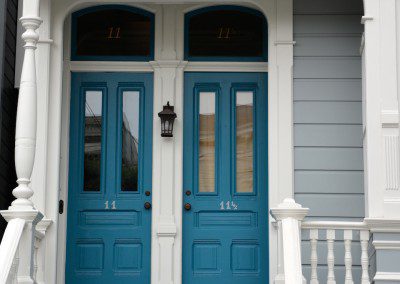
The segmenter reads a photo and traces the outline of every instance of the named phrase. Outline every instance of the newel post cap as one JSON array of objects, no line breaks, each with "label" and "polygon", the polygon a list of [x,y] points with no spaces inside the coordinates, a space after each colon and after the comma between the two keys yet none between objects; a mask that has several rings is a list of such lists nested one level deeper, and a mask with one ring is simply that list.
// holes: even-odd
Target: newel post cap
[{"label": "newel post cap", "polygon": [[296,203],[294,199],[290,198],[286,198],[286,199],[276,207],[270,209],[270,213],[272,217],[276,219],[276,221],[280,221],[287,218],[293,218],[299,221],[303,220],[307,215],[309,211],[309,208],[305,208],[300,205],[301,204]]}]

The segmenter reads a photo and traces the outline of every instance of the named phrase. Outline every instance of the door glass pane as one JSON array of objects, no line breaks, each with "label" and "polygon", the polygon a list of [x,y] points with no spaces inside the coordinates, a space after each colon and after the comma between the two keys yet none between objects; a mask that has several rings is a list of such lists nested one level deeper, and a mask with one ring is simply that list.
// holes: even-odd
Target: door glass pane
[{"label": "door glass pane", "polygon": [[253,192],[253,92],[237,92],[236,95],[236,191],[240,193],[248,193]]},{"label": "door glass pane", "polygon": [[121,191],[138,191],[138,155],[139,133],[139,120],[140,98],[139,92],[135,91],[125,91],[123,94],[123,102],[122,125],[122,160],[121,183]]},{"label": "door glass pane", "polygon": [[102,91],[86,91],[85,108],[85,122],[84,167],[84,191],[100,191],[101,162],[102,134]]},{"label": "door glass pane", "polygon": [[199,192],[215,192],[215,93],[211,92],[201,92],[199,100]]}]

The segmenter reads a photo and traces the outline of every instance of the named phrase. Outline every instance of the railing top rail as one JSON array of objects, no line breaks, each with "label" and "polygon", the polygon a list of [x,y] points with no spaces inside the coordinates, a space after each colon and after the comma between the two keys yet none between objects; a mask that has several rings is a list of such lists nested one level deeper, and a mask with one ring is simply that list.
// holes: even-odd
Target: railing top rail
[{"label": "railing top rail", "polygon": [[324,229],[345,230],[367,230],[369,229],[366,223],[364,222],[357,222],[337,221],[303,221],[301,225],[302,229]]}]

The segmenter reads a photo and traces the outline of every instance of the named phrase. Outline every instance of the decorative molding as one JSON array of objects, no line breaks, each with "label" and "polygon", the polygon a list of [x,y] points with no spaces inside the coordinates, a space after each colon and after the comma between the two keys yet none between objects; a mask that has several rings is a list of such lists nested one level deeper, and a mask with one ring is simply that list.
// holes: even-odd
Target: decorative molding
[{"label": "decorative molding", "polygon": [[376,250],[400,250],[400,241],[382,241],[375,240],[371,242],[374,246]]},{"label": "decorative molding", "polygon": [[175,224],[159,224],[157,232],[157,236],[160,237],[175,237],[177,233],[177,229]]},{"label": "decorative molding", "polygon": [[187,61],[177,60],[157,60],[155,61],[150,61],[149,63],[153,69],[153,70],[159,68],[181,68],[185,67],[188,63]]},{"label": "decorative molding", "polygon": [[281,45],[292,45],[292,46],[296,45],[296,41],[275,41],[274,43],[276,46]]},{"label": "decorative molding", "polygon": [[386,110],[381,112],[381,119],[382,127],[385,128],[398,128],[399,126],[399,112],[395,110],[391,111]]},{"label": "decorative molding", "polygon": [[47,218],[43,218],[36,226],[36,230],[40,232],[41,233],[45,234],[49,226],[50,228],[51,224],[52,226],[53,220]]},{"label": "decorative molding", "polygon": [[368,228],[366,223],[364,222],[358,222],[336,221],[304,221],[306,222],[302,222],[302,229],[325,229],[346,230],[363,230],[363,229],[367,230]]},{"label": "decorative molding", "polygon": [[185,71],[192,72],[268,72],[268,62],[188,62],[185,68]]},{"label": "decorative molding", "polygon": [[386,232],[396,233],[400,233],[400,219],[395,219],[375,218],[365,218],[364,220],[368,226],[371,232],[375,233]]},{"label": "decorative molding", "polygon": [[375,274],[374,281],[400,281],[400,273],[398,272],[378,272]]},{"label": "decorative molding", "polygon": [[53,40],[51,39],[39,39],[38,42],[38,44],[47,44],[51,45],[53,44]]},{"label": "decorative molding", "polygon": [[399,135],[384,135],[385,159],[385,168],[386,166],[385,173],[386,173],[385,186],[386,190],[399,190],[399,182],[400,178],[399,173],[400,173],[399,164]]},{"label": "decorative molding", "polygon": [[273,218],[277,221],[281,221],[284,219],[288,218],[292,218],[299,221],[303,220],[308,213],[309,209],[310,208],[304,208],[299,204],[294,201],[294,199],[288,198],[287,197],[284,201],[275,208],[270,209],[270,212]]},{"label": "decorative molding", "polygon": [[97,72],[153,72],[153,66],[148,62],[133,62],[105,61],[69,61],[64,64],[69,64],[69,68],[72,72],[76,71],[81,72],[92,72],[90,71]]},{"label": "decorative molding", "polygon": [[372,21],[374,18],[371,16],[362,16],[361,20],[361,24],[364,24],[368,21]]}]

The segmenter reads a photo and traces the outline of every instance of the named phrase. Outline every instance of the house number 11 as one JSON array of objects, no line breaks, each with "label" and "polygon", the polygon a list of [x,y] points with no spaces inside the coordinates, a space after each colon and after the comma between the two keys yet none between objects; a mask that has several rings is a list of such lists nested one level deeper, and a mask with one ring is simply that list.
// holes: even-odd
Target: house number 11
[{"label": "house number 11", "polygon": [[[114,210],[116,209],[116,203],[117,202],[113,201],[111,203],[111,209]],[[105,208],[106,210],[110,209],[109,206],[109,202],[108,200],[103,204],[105,204]]]},{"label": "house number 11", "polygon": [[220,206],[220,210],[237,210],[238,208],[238,204],[237,204],[233,201],[225,201],[227,202],[221,201]]}]

